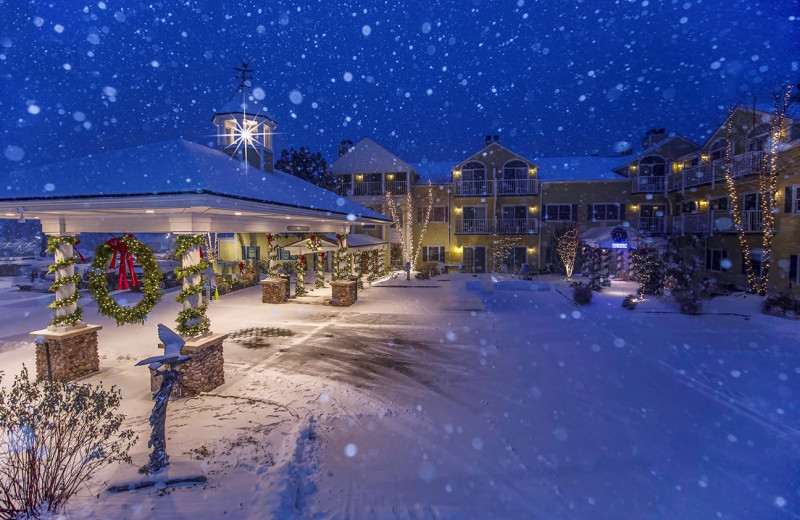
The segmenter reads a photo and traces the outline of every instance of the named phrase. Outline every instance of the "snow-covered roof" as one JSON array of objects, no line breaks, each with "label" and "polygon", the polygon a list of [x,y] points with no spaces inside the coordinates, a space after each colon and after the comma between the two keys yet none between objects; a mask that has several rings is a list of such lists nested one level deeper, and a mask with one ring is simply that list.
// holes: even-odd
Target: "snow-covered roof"
[{"label": "snow-covered roof", "polygon": [[625,178],[613,171],[614,167],[619,164],[620,158],[616,157],[575,156],[571,157],[540,157],[533,160],[538,167],[538,178],[542,181],[596,180],[617,180]]},{"label": "snow-covered roof", "polygon": [[334,161],[330,166],[331,173],[336,174],[361,173],[362,174],[412,171],[413,167],[369,138],[365,137],[356,144],[346,153]]},{"label": "snow-covered roof", "polygon": [[419,176],[419,184],[426,184],[429,180],[434,183],[446,183],[451,181],[451,171],[458,161],[440,161],[436,162],[426,161],[421,163],[410,163]]},{"label": "snow-covered roof", "polygon": [[[347,248],[351,250],[368,250],[375,249],[387,244],[387,241],[367,234],[348,234],[346,241]],[[335,234],[317,235],[318,243],[318,250],[324,252],[334,251],[339,249],[338,241]],[[286,244],[280,247],[294,255],[308,254],[310,251],[307,246],[307,239],[303,238]]]},{"label": "snow-covered roof", "polygon": [[617,157],[617,163],[614,170],[622,170],[632,163],[637,162],[640,158],[653,153],[662,148],[666,148],[670,147],[675,150],[673,155],[677,157],[681,157],[689,153],[694,150],[699,150],[702,146],[680,135],[676,134],[655,143],[649,147],[633,155],[626,156],[623,163]]},{"label": "snow-covered roof", "polygon": [[245,113],[249,115],[257,115],[267,118],[274,123],[274,119],[268,113],[266,107],[255,98],[248,86],[240,86],[229,100],[224,103],[215,113],[215,117],[222,114],[235,113]]},{"label": "snow-covered roof", "polygon": [[389,218],[285,172],[268,173],[254,168],[217,150],[183,140],[172,140],[109,152],[26,170],[12,172],[0,196],[0,200],[29,200],[109,198],[185,194],[209,194],[271,204],[389,221]]}]

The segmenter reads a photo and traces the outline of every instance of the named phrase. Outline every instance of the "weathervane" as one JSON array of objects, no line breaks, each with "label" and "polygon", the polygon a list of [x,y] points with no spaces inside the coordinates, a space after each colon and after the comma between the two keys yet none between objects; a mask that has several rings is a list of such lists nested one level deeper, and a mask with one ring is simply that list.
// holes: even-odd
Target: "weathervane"
[{"label": "weathervane", "polygon": [[234,67],[234,70],[238,71],[241,75],[241,82],[239,86],[242,87],[248,86],[247,83],[248,79],[247,74],[255,72],[255,69],[250,69],[249,64],[242,59],[238,58],[241,63],[241,67]]},{"label": "weathervane", "polygon": [[[187,361],[191,358],[180,353],[185,343],[182,337],[162,324],[158,324],[158,331],[159,338],[165,346],[163,355],[155,356],[142,360],[136,366],[147,365],[161,377],[160,387],[153,394],[154,405],[149,421],[152,428],[151,436],[147,446],[153,448],[149,461],[140,471],[149,474],[158,472],[169,464],[169,458],[166,452],[166,443],[165,426],[167,405],[174,386],[182,372],[176,370],[176,365]],[[167,366],[164,370],[158,371],[163,366]]]}]

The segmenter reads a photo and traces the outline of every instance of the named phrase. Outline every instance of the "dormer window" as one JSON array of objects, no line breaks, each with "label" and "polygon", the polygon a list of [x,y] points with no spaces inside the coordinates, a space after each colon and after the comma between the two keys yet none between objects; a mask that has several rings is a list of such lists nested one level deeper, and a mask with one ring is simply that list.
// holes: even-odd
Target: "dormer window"
[{"label": "dormer window", "polygon": [[657,176],[661,177],[666,175],[666,161],[658,156],[652,155],[644,158],[639,161],[639,176]]},{"label": "dormer window", "polygon": [[770,128],[770,124],[762,124],[755,127],[747,136],[747,152],[762,151],[767,148],[769,140]]},{"label": "dormer window", "polygon": [[725,158],[726,151],[728,144],[728,140],[723,138],[717,140],[711,145],[710,150],[709,157],[711,162],[717,161]]}]

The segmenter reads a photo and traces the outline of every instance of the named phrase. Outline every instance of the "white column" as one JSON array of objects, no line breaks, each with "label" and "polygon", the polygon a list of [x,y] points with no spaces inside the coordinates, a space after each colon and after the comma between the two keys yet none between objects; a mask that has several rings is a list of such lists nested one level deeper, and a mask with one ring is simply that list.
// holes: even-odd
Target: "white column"
[{"label": "white column", "polygon": [[[200,248],[196,245],[192,245],[183,255],[181,259],[183,268],[187,268],[196,265],[200,263]],[[202,292],[185,299],[183,303],[183,309],[199,307],[203,302]],[[202,274],[187,275],[183,280],[182,288],[187,289],[190,285],[201,284]],[[190,320],[186,325],[193,325],[199,322],[198,320]]]},{"label": "white column", "polygon": [[[72,244],[62,242],[57,248],[54,253],[54,258],[56,263],[73,257],[74,253]],[[73,295],[75,291],[75,283],[70,283],[58,288],[55,293],[55,297],[56,301],[67,299]],[[66,267],[57,270],[56,275],[56,279],[73,276],[74,274],[74,265],[71,264]],[[57,316],[60,316],[72,314],[77,309],[77,303],[56,309]]]}]

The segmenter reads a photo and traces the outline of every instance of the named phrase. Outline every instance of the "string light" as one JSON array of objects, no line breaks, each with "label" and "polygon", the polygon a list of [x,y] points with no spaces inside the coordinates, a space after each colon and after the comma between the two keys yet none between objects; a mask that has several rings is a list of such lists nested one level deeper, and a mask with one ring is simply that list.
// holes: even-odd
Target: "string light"
[{"label": "string light", "polygon": [[412,225],[412,216],[415,212],[414,204],[415,200],[412,194],[412,189],[408,190],[406,196],[406,217],[404,222],[401,214],[398,210],[397,205],[392,197],[390,192],[386,191],[386,199],[388,208],[393,222],[400,235],[400,242],[403,253],[404,260],[410,263],[413,270],[415,268],[422,246],[423,238],[429,222],[432,211],[433,203],[432,181],[428,181],[428,187],[427,202],[424,213],[423,224],[415,247],[413,242]]}]

